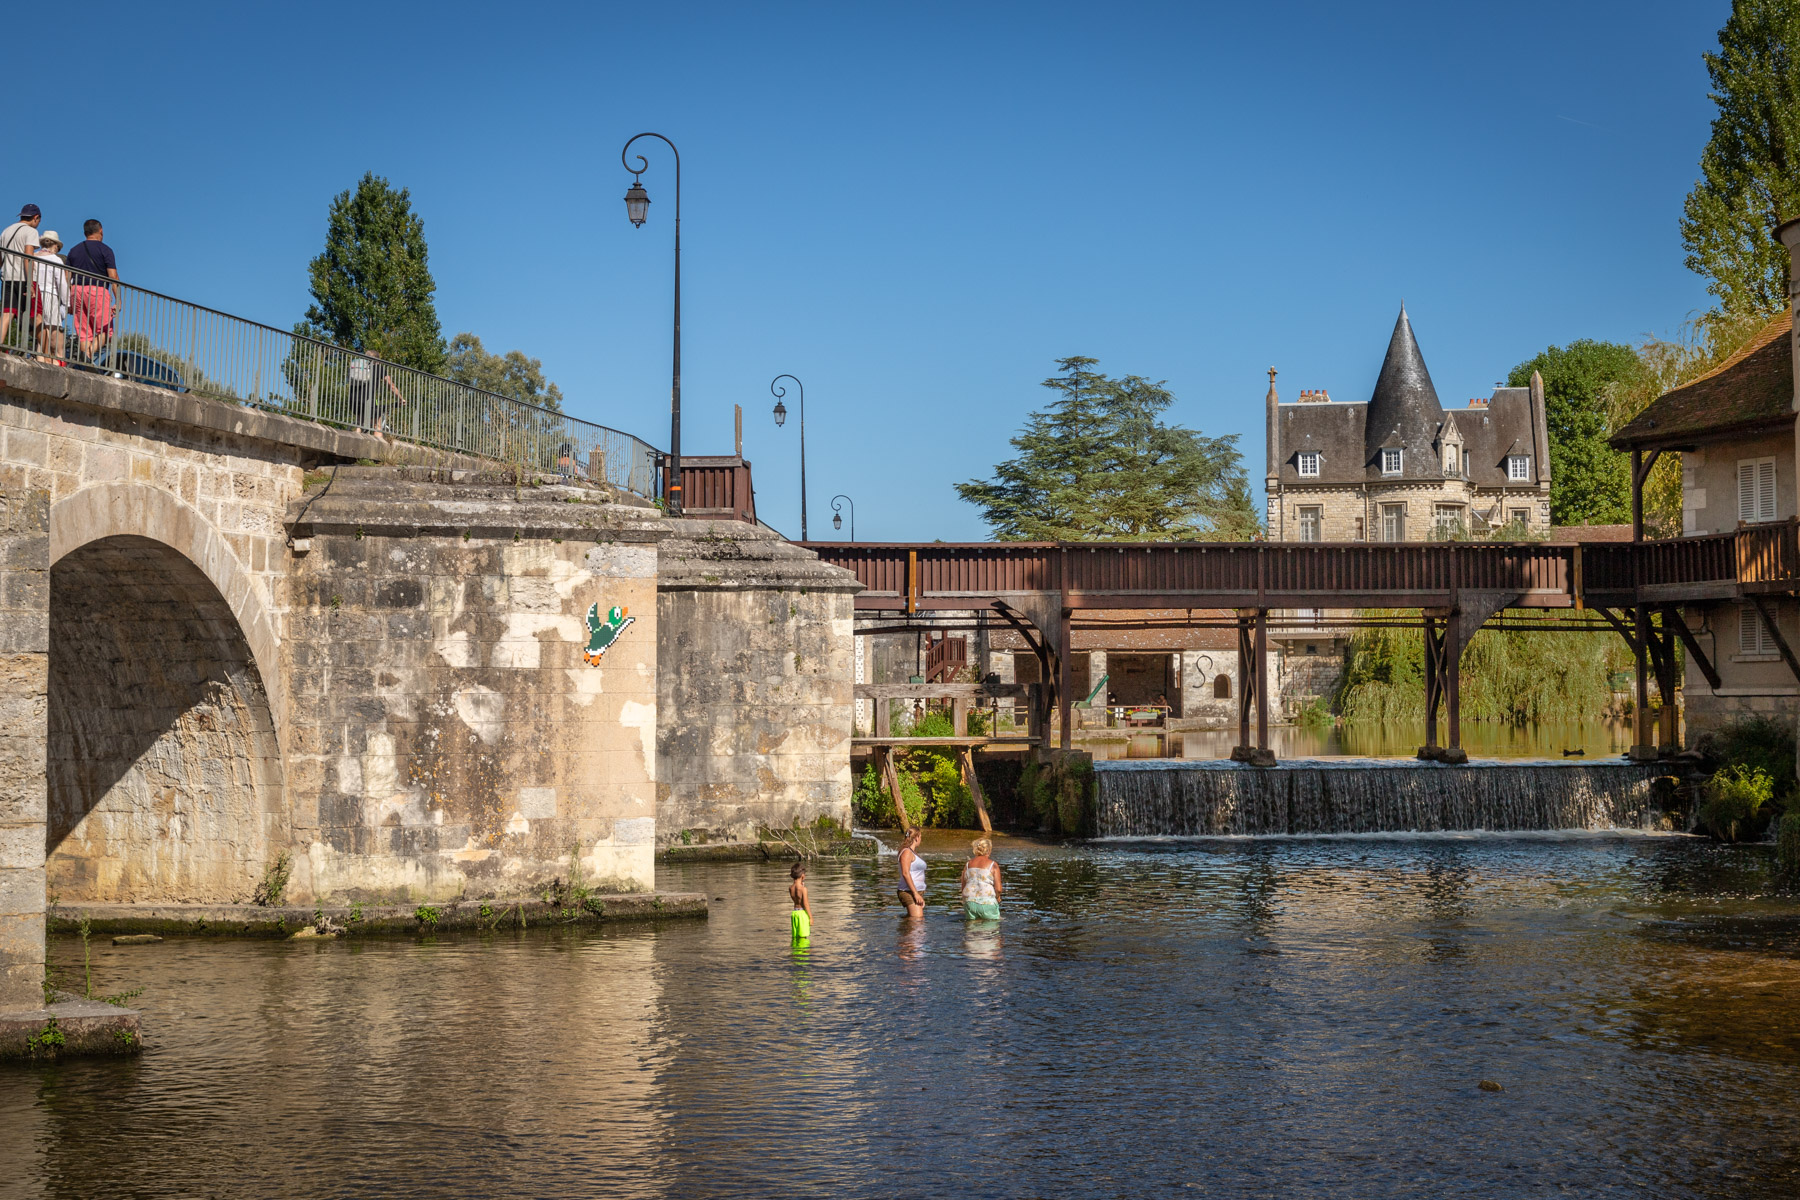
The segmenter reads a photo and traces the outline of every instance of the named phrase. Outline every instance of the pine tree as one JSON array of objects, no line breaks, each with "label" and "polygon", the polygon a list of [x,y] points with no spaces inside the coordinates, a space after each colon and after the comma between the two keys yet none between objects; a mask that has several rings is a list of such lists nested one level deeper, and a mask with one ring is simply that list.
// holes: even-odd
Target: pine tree
[{"label": "pine tree", "polygon": [[1800,58],[1800,0],[1734,0],[1732,15],[1719,33],[1719,53],[1704,55],[1718,111],[1701,162],[1702,177],[1687,197],[1681,230],[1689,268],[1708,279],[1708,290],[1717,298],[1716,315],[1727,320],[1779,311],[1787,302],[1787,253],[1770,235],[1775,224],[1800,216]]},{"label": "pine tree", "polygon": [[1098,360],[1072,356],[1057,361],[1062,373],[1042,382],[1060,395],[1047,409],[1030,414],[1025,428],[1010,442],[1020,454],[996,466],[994,479],[956,484],[960,497],[980,507],[995,536],[1003,540],[1246,540],[1260,529],[1233,435],[1214,438],[1157,419],[1175,400],[1164,384],[1133,375],[1114,380],[1091,369]]},{"label": "pine tree", "polygon": [[367,172],[354,190],[337,195],[330,205],[325,248],[309,265],[310,289],[314,302],[295,332],[353,349],[373,351],[390,361],[432,373],[442,372],[447,351],[433,303],[435,284],[430,272],[422,220],[412,212],[408,189],[395,190],[386,179]]}]

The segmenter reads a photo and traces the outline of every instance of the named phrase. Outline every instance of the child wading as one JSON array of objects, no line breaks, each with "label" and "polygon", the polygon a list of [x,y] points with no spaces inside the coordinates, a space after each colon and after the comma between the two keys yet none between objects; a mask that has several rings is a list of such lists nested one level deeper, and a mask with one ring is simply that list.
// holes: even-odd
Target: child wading
[{"label": "child wading", "polygon": [[809,899],[805,883],[805,865],[796,861],[790,872],[792,881],[788,890],[794,907],[791,916],[791,931],[792,941],[797,944],[808,940],[810,936],[811,913]]}]

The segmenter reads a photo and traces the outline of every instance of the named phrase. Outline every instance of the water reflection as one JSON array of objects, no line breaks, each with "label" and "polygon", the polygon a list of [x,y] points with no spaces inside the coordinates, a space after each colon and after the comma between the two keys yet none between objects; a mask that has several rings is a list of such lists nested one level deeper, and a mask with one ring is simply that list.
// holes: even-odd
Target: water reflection
[{"label": "water reflection", "polygon": [[38,1195],[599,1195],[628,1197],[981,1195],[1514,1196],[1790,1197],[1800,1152],[1800,904],[1770,891],[1766,847],[1719,848],[1688,839],[1586,835],[1212,840],[1164,846],[1051,846],[1004,838],[995,853],[1009,880],[1001,923],[964,922],[956,894],[963,844],[927,845],[929,913],[909,922],[892,898],[891,865],[821,864],[808,876],[817,920],[803,954],[790,945],[782,864],[695,864],[663,869],[661,884],[717,896],[709,921],[319,945],[191,940],[96,950],[97,987],[145,986],[151,1049],[141,1060],[0,1071],[0,1186]]}]

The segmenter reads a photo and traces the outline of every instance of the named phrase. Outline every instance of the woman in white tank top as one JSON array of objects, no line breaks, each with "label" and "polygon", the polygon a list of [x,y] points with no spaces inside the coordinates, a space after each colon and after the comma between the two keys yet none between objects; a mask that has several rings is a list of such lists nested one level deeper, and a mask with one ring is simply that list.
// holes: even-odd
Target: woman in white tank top
[{"label": "woman in white tank top", "polygon": [[898,860],[899,880],[897,894],[906,911],[907,917],[920,917],[924,914],[926,877],[926,863],[916,852],[922,838],[918,829],[912,829],[904,835]]}]

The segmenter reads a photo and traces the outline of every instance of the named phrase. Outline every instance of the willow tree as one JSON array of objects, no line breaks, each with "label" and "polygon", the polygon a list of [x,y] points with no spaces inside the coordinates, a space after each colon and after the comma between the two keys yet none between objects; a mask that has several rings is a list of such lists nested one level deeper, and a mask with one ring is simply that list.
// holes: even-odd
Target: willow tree
[{"label": "willow tree", "polygon": [[1098,360],[1072,356],[1057,361],[1061,373],[1042,382],[1058,396],[1047,408],[1030,414],[1023,430],[1010,441],[1018,454],[996,465],[993,478],[956,484],[959,496],[978,507],[998,540],[1089,541],[1246,540],[1260,527],[1233,434],[1214,438],[1160,419],[1175,400],[1165,384],[1130,375],[1115,379],[1093,370]]}]

